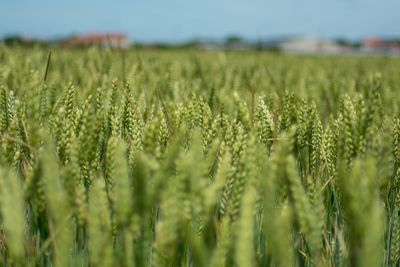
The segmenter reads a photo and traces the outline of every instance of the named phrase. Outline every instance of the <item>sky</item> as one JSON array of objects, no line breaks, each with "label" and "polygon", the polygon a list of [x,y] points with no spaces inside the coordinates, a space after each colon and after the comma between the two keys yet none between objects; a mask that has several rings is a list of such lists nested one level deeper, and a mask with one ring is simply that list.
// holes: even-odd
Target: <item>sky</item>
[{"label": "sky", "polygon": [[121,32],[127,34],[131,40],[146,42],[181,42],[196,38],[211,38],[220,39],[232,35],[238,35],[248,39],[255,39],[280,36],[295,35],[326,38],[345,38],[354,40],[369,37],[400,37],[400,0],[242,0],[204,0],[198,1],[184,0],[67,0],[0,0],[0,37],[15,34],[39,38],[55,38],[73,34],[96,32]]}]

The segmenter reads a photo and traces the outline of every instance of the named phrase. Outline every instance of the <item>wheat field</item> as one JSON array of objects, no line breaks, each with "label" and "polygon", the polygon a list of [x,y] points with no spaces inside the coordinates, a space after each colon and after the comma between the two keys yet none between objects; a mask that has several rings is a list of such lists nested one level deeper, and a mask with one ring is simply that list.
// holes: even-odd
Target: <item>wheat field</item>
[{"label": "wheat field", "polygon": [[400,59],[381,57],[320,57],[273,54],[258,52],[214,52],[183,50],[174,51],[81,49],[75,50],[52,49],[51,58],[48,49],[0,47],[0,266],[7,266],[236,266],[240,267],[263,266],[400,266],[400,74]]}]

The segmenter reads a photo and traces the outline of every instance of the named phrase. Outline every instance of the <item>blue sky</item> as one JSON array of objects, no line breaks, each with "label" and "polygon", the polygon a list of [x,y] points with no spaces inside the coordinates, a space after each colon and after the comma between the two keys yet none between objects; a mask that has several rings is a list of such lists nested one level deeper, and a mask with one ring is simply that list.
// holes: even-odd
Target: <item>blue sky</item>
[{"label": "blue sky", "polygon": [[273,1],[265,0],[203,0],[199,1],[181,0],[147,0],[143,1],[129,0],[1,0],[0,7],[0,36],[12,34],[19,34],[42,38],[50,38],[79,33],[116,31],[126,33],[131,39],[150,42],[155,41],[180,42],[196,37],[222,38],[228,35],[235,34],[253,39],[271,36],[286,35],[295,35],[318,36],[325,38],[340,37],[355,39],[369,36],[400,37],[400,0],[277,0]]}]

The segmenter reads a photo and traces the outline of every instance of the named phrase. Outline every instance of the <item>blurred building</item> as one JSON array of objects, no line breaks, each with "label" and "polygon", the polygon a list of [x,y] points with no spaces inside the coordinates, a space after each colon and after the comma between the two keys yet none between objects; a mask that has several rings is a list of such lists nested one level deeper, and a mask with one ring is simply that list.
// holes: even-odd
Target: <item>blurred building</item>
[{"label": "blurred building", "polygon": [[204,41],[202,42],[198,42],[193,44],[193,47],[203,50],[214,51],[218,51],[223,49],[223,45],[219,43],[210,41]]},{"label": "blurred building", "polygon": [[361,51],[365,53],[380,54],[400,54],[400,43],[399,41],[391,40],[387,40],[376,38],[367,38],[362,41],[361,47]]},{"label": "blurred building", "polygon": [[343,53],[350,52],[348,47],[337,44],[333,42],[320,39],[316,38],[302,38],[298,39],[292,39],[284,41],[279,44],[279,48],[284,52],[290,53],[309,54],[339,54]]},{"label": "blurred building", "polygon": [[96,46],[106,48],[125,48],[129,47],[129,41],[127,36],[123,34],[119,33],[106,33],[104,34],[90,34],[78,35],[71,38],[63,42],[62,46],[67,48],[72,47],[92,46]]}]

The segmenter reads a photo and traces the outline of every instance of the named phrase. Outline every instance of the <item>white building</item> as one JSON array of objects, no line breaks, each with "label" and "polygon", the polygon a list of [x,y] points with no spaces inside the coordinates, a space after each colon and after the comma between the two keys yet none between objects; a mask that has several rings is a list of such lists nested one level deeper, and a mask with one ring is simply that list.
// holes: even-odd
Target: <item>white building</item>
[{"label": "white building", "polygon": [[309,54],[338,54],[342,53],[347,52],[348,48],[339,45],[328,41],[316,38],[303,38],[301,39],[293,39],[286,41],[282,42],[278,47],[284,52],[290,53]]}]

